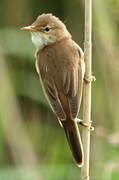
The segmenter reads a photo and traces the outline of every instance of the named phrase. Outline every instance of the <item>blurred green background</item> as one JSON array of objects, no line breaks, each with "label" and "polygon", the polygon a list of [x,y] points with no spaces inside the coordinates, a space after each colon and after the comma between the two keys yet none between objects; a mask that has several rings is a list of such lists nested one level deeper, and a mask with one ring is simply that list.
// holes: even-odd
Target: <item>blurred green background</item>
[{"label": "blurred green background", "polygon": [[[20,31],[20,27],[30,25],[36,18],[39,14],[46,13],[52,13],[64,21],[72,35],[74,40],[83,48],[84,44],[84,0],[29,0],[1,0],[0,3],[0,180],[76,180],[80,179],[80,170],[73,162],[71,154],[65,138],[64,133],[57,120],[50,109],[43,95],[38,76],[36,72],[34,63],[35,59],[34,55],[35,49],[31,41],[30,33]],[[91,140],[90,175],[92,180],[119,180],[119,0],[97,0],[93,2],[93,73],[96,77],[97,81],[92,84],[92,118],[95,131],[91,133]],[[80,113],[80,118],[83,116]]]}]

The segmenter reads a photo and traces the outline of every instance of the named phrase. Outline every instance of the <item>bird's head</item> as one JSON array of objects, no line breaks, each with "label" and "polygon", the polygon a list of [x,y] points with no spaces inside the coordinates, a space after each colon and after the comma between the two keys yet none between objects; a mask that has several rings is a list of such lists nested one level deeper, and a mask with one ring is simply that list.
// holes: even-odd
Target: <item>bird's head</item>
[{"label": "bird's head", "polygon": [[71,36],[66,27],[59,18],[56,17],[51,14],[43,14],[39,16],[38,17],[32,25],[25,27],[21,28],[21,30],[30,31],[32,35],[32,41],[38,49],[43,49],[44,47],[59,41],[66,37],[70,38]]}]

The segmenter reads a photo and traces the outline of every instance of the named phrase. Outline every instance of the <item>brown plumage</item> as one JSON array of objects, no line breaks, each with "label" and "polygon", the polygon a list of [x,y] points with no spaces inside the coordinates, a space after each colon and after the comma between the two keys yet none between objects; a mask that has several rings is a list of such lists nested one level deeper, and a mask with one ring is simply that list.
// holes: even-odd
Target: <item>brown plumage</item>
[{"label": "brown plumage", "polygon": [[32,33],[32,40],[37,47],[36,58],[36,67],[39,74],[44,92],[51,107],[53,111],[64,128],[67,140],[75,160],[78,166],[82,166],[83,162],[83,151],[78,126],[76,120],[80,107],[82,95],[83,82],[85,69],[83,54],[81,49],[72,39],[70,34],[63,23],[56,17],[51,14],[43,14],[37,18],[35,22],[30,26],[21,29],[26,30],[30,30]]}]

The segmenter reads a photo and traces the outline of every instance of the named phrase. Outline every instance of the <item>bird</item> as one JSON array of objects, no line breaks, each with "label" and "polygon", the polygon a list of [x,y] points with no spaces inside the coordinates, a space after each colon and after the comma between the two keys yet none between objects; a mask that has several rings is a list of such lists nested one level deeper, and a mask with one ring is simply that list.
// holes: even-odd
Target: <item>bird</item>
[{"label": "bird", "polygon": [[35,54],[36,60],[35,64],[45,96],[52,110],[55,114],[62,127],[64,128],[65,135],[71,151],[75,162],[78,167],[82,167],[84,162],[84,156],[82,143],[80,134],[78,126],[77,117],[80,109],[82,97],[83,84],[85,73],[85,68],[84,55],[83,51],[77,43],[73,40],[71,35],[66,26],[59,18],[49,13],[45,14],[45,13],[38,16],[36,20],[29,26],[21,28],[21,30],[30,31],[31,33],[31,37],[32,41],[36,48],[36,52]]}]

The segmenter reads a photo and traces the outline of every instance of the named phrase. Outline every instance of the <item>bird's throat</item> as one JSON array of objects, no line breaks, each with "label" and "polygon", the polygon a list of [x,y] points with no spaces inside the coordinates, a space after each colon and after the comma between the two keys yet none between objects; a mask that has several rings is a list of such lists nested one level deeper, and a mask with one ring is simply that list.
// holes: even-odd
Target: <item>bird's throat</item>
[{"label": "bird's throat", "polygon": [[55,36],[52,36],[45,34],[37,32],[31,32],[32,37],[32,41],[35,46],[36,46],[37,50],[41,50],[45,47],[54,43],[57,41]]},{"label": "bird's throat", "polygon": [[38,50],[42,50],[46,45],[46,42],[44,37],[37,32],[31,32],[31,36],[33,36],[31,38],[33,43]]}]

